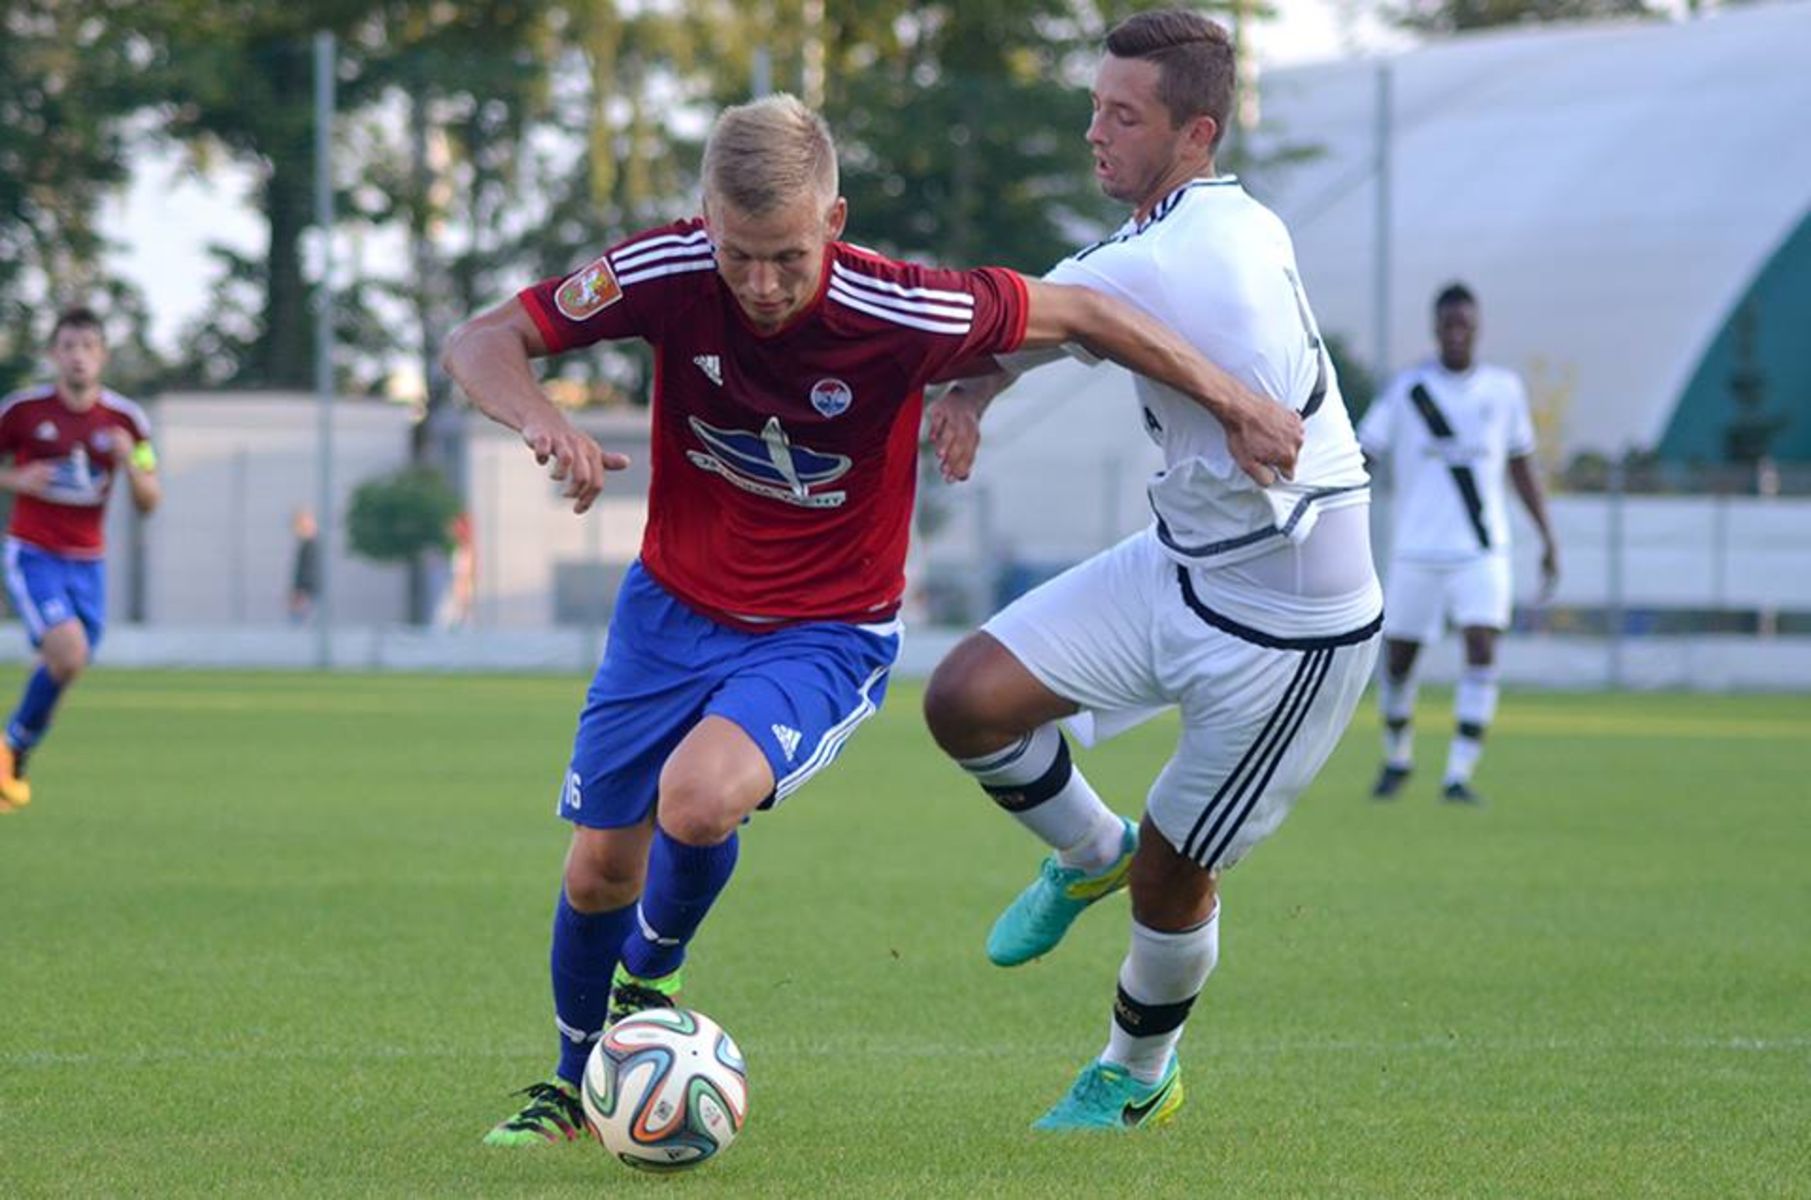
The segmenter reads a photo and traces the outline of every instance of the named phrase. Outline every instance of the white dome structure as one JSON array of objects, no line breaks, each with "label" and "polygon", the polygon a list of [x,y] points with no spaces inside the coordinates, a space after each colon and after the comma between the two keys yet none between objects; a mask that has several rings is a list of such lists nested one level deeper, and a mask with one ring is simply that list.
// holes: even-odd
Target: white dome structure
[{"label": "white dome structure", "polygon": [[1262,79],[1263,126],[1252,143],[1260,158],[1282,146],[1313,147],[1319,154],[1297,164],[1261,171],[1252,188],[1288,222],[1322,329],[1339,334],[1363,361],[1376,358],[1379,77],[1387,69],[1390,94],[1387,356],[1382,375],[1431,353],[1431,299],[1443,284],[1462,279],[1478,294],[1484,317],[1480,356],[1524,372],[1546,421],[1544,437],[1565,452],[1661,447],[1680,456],[1717,457],[1731,404],[1727,376],[1736,359],[1763,372],[1792,457],[1811,457],[1811,139],[1803,131],[1811,106],[1811,2],[1729,9],[1693,22],[1530,27],[1456,37],[1384,60],[1354,60],[1274,71]]}]

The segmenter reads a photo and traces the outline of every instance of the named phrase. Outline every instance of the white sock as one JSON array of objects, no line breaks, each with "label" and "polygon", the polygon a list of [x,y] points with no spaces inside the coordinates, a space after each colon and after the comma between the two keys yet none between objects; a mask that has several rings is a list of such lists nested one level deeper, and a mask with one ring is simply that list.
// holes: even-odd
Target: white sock
[{"label": "white sock", "polygon": [[1499,696],[1498,677],[1495,667],[1466,666],[1461,672],[1455,690],[1455,715],[1458,722],[1486,728],[1494,718]]},{"label": "white sock", "polygon": [[1066,859],[1065,864],[1093,872],[1102,869],[1118,857],[1120,819],[1106,806],[1071,761],[1068,748],[1055,724],[1046,724],[995,754],[957,761],[1008,813]]},{"label": "white sock", "polygon": [[1482,740],[1456,733],[1450,744],[1444,778],[1445,783],[1468,783],[1482,754]]},{"label": "white sock", "polygon": [[1466,666],[1460,675],[1455,692],[1455,713],[1457,729],[1449,750],[1445,779],[1447,783],[1469,781],[1482,754],[1484,736],[1497,708],[1499,691],[1495,667]]},{"label": "white sock", "polygon": [[[1089,834],[1076,844],[1058,851],[1058,859],[1063,866],[1081,870],[1088,874],[1097,874],[1105,870],[1120,858],[1124,844],[1124,821],[1102,803],[1094,820],[1094,825]],[[1078,772],[1074,777],[1085,789],[1087,785]]]},{"label": "white sock", "polygon": [[1217,963],[1219,904],[1203,925],[1178,933],[1159,932],[1133,921],[1130,948],[1118,975],[1118,995],[1102,1060],[1126,1067],[1133,1077],[1150,1084],[1160,1079],[1180,1038],[1189,1010]]},{"label": "white sock", "polygon": [[1381,673],[1379,687],[1379,708],[1383,723],[1384,757],[1388,765],[1404,768],[1412,767],[1413,753],[1412,716],[1418,692],[1418,678],[1412,673],[1398,681],[1386,671]]}]

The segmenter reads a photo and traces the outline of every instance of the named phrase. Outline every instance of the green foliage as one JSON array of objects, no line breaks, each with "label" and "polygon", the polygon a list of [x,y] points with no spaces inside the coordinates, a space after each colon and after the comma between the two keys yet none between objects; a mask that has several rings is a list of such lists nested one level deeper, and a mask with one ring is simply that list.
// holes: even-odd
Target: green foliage
[{"label": "green foliage", "polygon": [[[343,34],[375,4],[375,0],[291,0],[279,5],[247,0],[139,0],[130,19],[145,51],[137,83],[160,116],[159,136],[181,143],[201,164],[220,153],[256,167],[259,181],[255,199],[268,227],[267,245],[256,271],[261,281],[256,322],[248,343],[231,355],[231,382],[239,386],[302,387],[312,379],[313,314],[301,254],[302,235],[313,222],[314,90],[312,35],[319,30]],[[204,331],[197,342],[229,344],[236,335]]]},{"label": "green foliage", "polygon": [[[381,245],[406,232],[408,264],[394,272],[361,271],[337,296],[340,386],[357,392],[378,387],[405,355],[416,358],[432,412],[451,398],[436,350],[451,325],[530,279],[566,271],[630,230],[697,211],[699,137],[719,107],[749,98],[763,51],[773,83],[823,107],[841,140],[853,238],[899,254],[958,265],[1001,263],[1036,272],[1122,216],[1093,186],[1081,135],[1089,115],[1085,84],[1106,26],[1141,5],[1123,0],[1000,0],[991,4],[697,0],[632,6],[552,0],[466,6],[437,0],[136,0],[21,0],[0,23],[0,381],[29,371],[48,295],[108,293],[93,218],[101,196],[125,180],[125,137],[180,145],[200,173],[225,157],[251,169],[268,239],[253,256],[215,245],[206,312],[180,334],[181,362],[160,364],[142,343],[143,322],[128,299],[137,378],[206,386],[303,386],[312,378],[313,307],[301,249],[314,217],[312,34],[326,29],[338,37],[335,185],[344,240]],[[631,396],[645,395],[649,360],[637,351],[605,348],[564,360],[558,370]],[[1228,145],[1227,166],[1238,170],[1242,147]]]},{"label": "green foliage", "polygon": [[1333,365],[1343,399],[1350,418],[1355,423],[1361,419],[1373,401],[1379,387],[1379,381],[1367,364],[1356,356],[1343,335],[1336,333],[1323,333],[1323,343]]},{"label": "green foliage", "polygon": [[[738,875],[710,915],[687,963],[688,1000],[724,1023],[748,1057],[753,1105],[747,1130],[721,1161],[668,1181],[632,1174],[589,1142],[500,1153],[478,1139],[552,1063],[546,935],[567,828],[547,813],[583,687],[579,678],[138,672],[112,667],[89,674],[33,768],[37,802],[0,820],[6,1015],[0,1026],[1,1194],[11,1197],[634,1197],[934,1200],[980,1197],[1785,1197],[1805,1194],[1804,1137],[1811,1120],[1804,789],[1811,704],[1804,696],[1506,694],[1482,772],[1492,805],[1463,811],[1433,797],[1449,725],[1446,698],[1424,689],[1419,780],[1392,806],[1366,801],[1378,726],[1369,706],[1285,826],[1224,881],[1223,959],[1195,1008],[1181,1049],[1190,1098],[1171,1128],[1129,1136],[1046,1138],[1024,1128],[1103,1044],[1129,913],[1120,896],[1085,915],[1056,954],[1007,972],[980,954],[989,920],[1034,871],[1041,850],[939,755],[921,726],[918,689],[901,681],[823,776],[745,829]],[[1174,745],[1175,723],[1161,718],[1080,757],[1094,785],[1131,812]],[[104,1114],[105,1137],[80,1128],[79,1113]]]},{"label": "green foliage", "polygon": [[95,223],[101,197],[127,177],[119,119],[134,103],[128,87],[130,50],[128,33],[108,21],[94,19],[94,6],[65,0],[17,0],[0,11],[0,391],[28,380],[36,369],[55,309],[79,301],[102,305],[108,282],[99,262],[104,245]]},{"label": "green foliage", "polygon": [[1007,4],[917,5],[913,37],[860,49],[875,58],[862,70],[850,64],[830,73],[825,108],[843,143],[843,187],[851,202],[851,237],[899,253],[962,266],[995,263],[1040,273],[1076,246],[1078,229],[1098,229],[1116,218],[1092,182],[1082,135],[1090,115],[1086,90],[1067,76],[1087,44],[1075,23],[1074,5],[1063,0],[1016,0]]},{"label": "green foliage", "polygon": [[412,562],[429,550],[452,550],[451,522],[460,510],[460,500],[437,470],[416,466],[364,482],[355,490],[347,519],[348,532],[353,551],[379,562]]},{"label": "green foliage", "polygon": [[1647,0],[1405,0],[1400,4],[1385,8],[1385,14],[1399,26],[1425,33],[1441,34],[1493,27],[1549,22],[1598,20],[1622,17],[1653,17],[1660,14]]}]

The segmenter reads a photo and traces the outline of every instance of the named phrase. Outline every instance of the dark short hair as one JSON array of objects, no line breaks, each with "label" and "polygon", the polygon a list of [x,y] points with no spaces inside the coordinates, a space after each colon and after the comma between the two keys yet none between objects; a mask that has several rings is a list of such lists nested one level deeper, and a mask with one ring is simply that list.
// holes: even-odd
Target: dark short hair
[{"label": "dark short hair", "polygon": [[1236,77],[1234,45],[1226,29],[1199,12],[1181,9],[1148,10],[1127,18],[1108,31],[1106,50],[1115,57],[1151,61],[1159,67],[1158,97],[1170,113],[1173,128],[1197,116],[1211,117],[1216,123],[1215,147],[1224,134],[1231,110]]},{"label": "dark short hair", "polygon": [[50,341],[54,343],[58,336],[65,328],[92,329],[104,335],[104,326],[98,314],[91,308],[85,305],[75,305],[62,310],[59,314],[51,332]]},{"label": "dark short hair", "polygon": [[1463,282],[1453,282],[1444,287],[1436,296],[1433,309],[1437,313],[1442,309],[1452,305],[1465,304],[1476,306],[1477,301],[1473,292]]}]

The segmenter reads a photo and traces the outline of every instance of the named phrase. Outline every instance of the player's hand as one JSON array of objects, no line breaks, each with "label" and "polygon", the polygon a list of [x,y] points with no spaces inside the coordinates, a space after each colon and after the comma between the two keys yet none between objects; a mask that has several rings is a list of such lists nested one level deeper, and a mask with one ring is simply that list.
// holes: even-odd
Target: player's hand
[{"label": "player's hand", "polygon": [[546,414],[530,417],[523,425],[520,435],[543,467],[551,462],[550,478],[565,484],[562,494],[573,500],[574,514],[583,514],[589,509],[602,490],[607,472],[625,469],[631,463],[627,455],[603,450],[594,440],[580,431],[555,409]]},{"label": "player's hand", "polygon": [[971,473],[980,440],[980,416],[986,403],[961,387],[950,387],[930,403],[928,410],[927,434],[938,459],[943,480],[950,483],[965,481]]},{"label": "player's hand", "polygon": [[1258,484],[1267,487],[1279,481],[1293,478],[1298,455],[1304,439],[1304,420],[1293,409],[1266,401],[1256,401],[1243,406],[1235,419],[1223,420],[1227,438],[1228,449],[1238,466]]},{"label": "player's hand", "polygon": [[39,460],[13,468],[8,474],[8,487],[15,493],[40,497],[48,493],[55,474],[54,463]]},{"label": "player's hand", "polygon": [[1550,541],[1544,545],[1540,564],[1542,582],[1539,596],[1541,604],[1547,603],[1555,595],[1560,576],[1560,571],[1556,546]]}]

